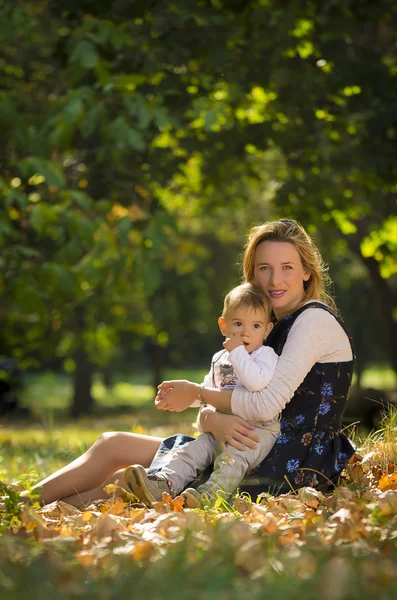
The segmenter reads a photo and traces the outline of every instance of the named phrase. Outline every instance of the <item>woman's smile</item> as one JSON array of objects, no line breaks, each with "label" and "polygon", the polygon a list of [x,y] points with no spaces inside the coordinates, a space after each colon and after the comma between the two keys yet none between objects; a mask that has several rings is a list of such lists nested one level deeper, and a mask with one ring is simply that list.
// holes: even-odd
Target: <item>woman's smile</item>
[{"label": "woman's smile", "polygon": [[304,269],[300,256],[295,246],[289,242],[283,242],[265,241],[257,245],[255,253],[255,281],[265,292],[271,301],[273,310],[277,318],[284,316],[289,313],[293,312],[302,300],[304,296],[304,282],[310,278],[310,273]]}]

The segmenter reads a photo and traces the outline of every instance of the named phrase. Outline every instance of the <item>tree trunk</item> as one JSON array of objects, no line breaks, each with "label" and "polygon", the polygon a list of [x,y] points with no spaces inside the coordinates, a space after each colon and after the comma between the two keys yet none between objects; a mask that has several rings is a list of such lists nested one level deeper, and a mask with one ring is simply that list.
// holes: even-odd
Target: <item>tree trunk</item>
[{"label": "tree trunk", "polygon": [[75,358],[76,366],[73,377],[73,396],[71,410],[71,415],[73,418],[77,418],[82,415],[92,414],[94,406],[94,400],[91,393],[94,369],[94,367],[90,362],[86,352],[82,347],[76,351]]},{"label": "tree trunk", "polygon": [[79,306],[75,308],[74,317],[74,326],[78,343],[74,357],[76,366],[73,377],[73,395],[70,413],[73,418],[77,418],[82,415],[92,414],[94,406],[94,400],[91,393],[94,369],[94,365],[90,361],[84,345],[84,340],[83,336],[86,329],[86,311],[84,306]]},{"label": "tree trunk", "polygon": [[383,328],[382,336],[384,337],[386,354],[392,367],[397,375],[397,323],[393,317],[394,306],[393,295],[393,291],[386,280],[381,276],[378,262],[372,257],[364,257],[361,252],[359,237],[350,235],[344,236],[351,251],[358,256],[367,269],[373,286],[373,295],[375,307],[378,312]]},{"label": "tree trunk", "polygon": [[157,391],[157,387],[163,380],[163,348],[153,342],[151,350],[152,374],[152,381],[155,388]]}]

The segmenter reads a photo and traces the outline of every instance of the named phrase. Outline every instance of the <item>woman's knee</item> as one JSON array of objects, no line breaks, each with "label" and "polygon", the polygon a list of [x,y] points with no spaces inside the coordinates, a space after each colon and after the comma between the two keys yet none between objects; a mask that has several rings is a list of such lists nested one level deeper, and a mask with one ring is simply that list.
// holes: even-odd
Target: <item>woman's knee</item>
[{"label": "woman's knee", "polygon": [[99,437],[92,448],[97,452],[101,452],[105,458],[112,460],[115,456],[119,454],[122,447],[122,432],[103,432]]}]

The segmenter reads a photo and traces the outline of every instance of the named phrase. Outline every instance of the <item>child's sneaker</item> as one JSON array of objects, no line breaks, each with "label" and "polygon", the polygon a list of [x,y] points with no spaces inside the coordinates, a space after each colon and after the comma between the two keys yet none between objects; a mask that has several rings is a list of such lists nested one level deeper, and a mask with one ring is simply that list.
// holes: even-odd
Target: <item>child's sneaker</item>
[{"label": "child's sneaker", "polygon": [[144,467],[140,465],[132,465],[125,470],[124,478],[127,488],[142,502],[150,506],[152,503],[161,501],[163,492],[173,496],[167,480],[165,476],[161,474],[156,475],[148,474]]},{"label": "child's sneaker", "polygon": [[202,496],[196,489],[192,488],[186,488],[181,494],[185,501],[185,507],[194,509],[195,508],[199,508],[203,505],[201,504],[202,500]]}]

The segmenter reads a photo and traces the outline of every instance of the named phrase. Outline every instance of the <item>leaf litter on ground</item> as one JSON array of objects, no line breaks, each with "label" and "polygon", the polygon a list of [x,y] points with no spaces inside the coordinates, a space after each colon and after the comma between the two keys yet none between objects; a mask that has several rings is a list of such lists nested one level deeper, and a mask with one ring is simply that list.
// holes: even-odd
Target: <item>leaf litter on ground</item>
[{"label": "leaf litter on ground", "polygon": [[[41,507],[24,503],[15,486],[2,484],[0,506],[3,540],[24,540],[18,554],[41,555],[51,562],[48,553],[67,555],[67,561],[58,566],[64,574],[66,588],[73,588],[77,577],[72,565],[80,565],[91,582],[104,585],[104,575],[126,560],[137,569],[155,569],[157,573],[173,564],[174,573],[192,572],[192,568],[207,565],[208,556],[215,565],[228,565],[231,574],[228,585],[239,586],[242,580],[253,586],[258,582],[279,586],[284,578],[297,582],[284,596],[292,598],[310,583],[306,597],[317,594],[320,586],[324,598],[377,597],[395,590],[397,585],[397,570],[394,566],[397,556],[397,469],[395,465],[397,435],[393,440],[380,436],[375,440],[368,440],[360,447],[346,468],[338,486],[328,494],[307,486],[276,497],[265,495],[256,503],[246,496],[236,496],[228,510],[222,502],[212,509],[196,510],[185,508],[183,497],[172,498],[167,494],[150,508],[140,504],[132,494],[115,485],[106,486],[108,500],[95,502],[81,510],[60,501]],[[0,566],[0,589],[6,580],[10,590],[13,584],[5,575],[4,564],[15,564],[16,552],[11,542]],[[359,573],[360,584],[352,587],[352,580]],[[172,562],[173,556],[179,556],[178,561]],[[212,571],[206,575],[211,581]]]}]

